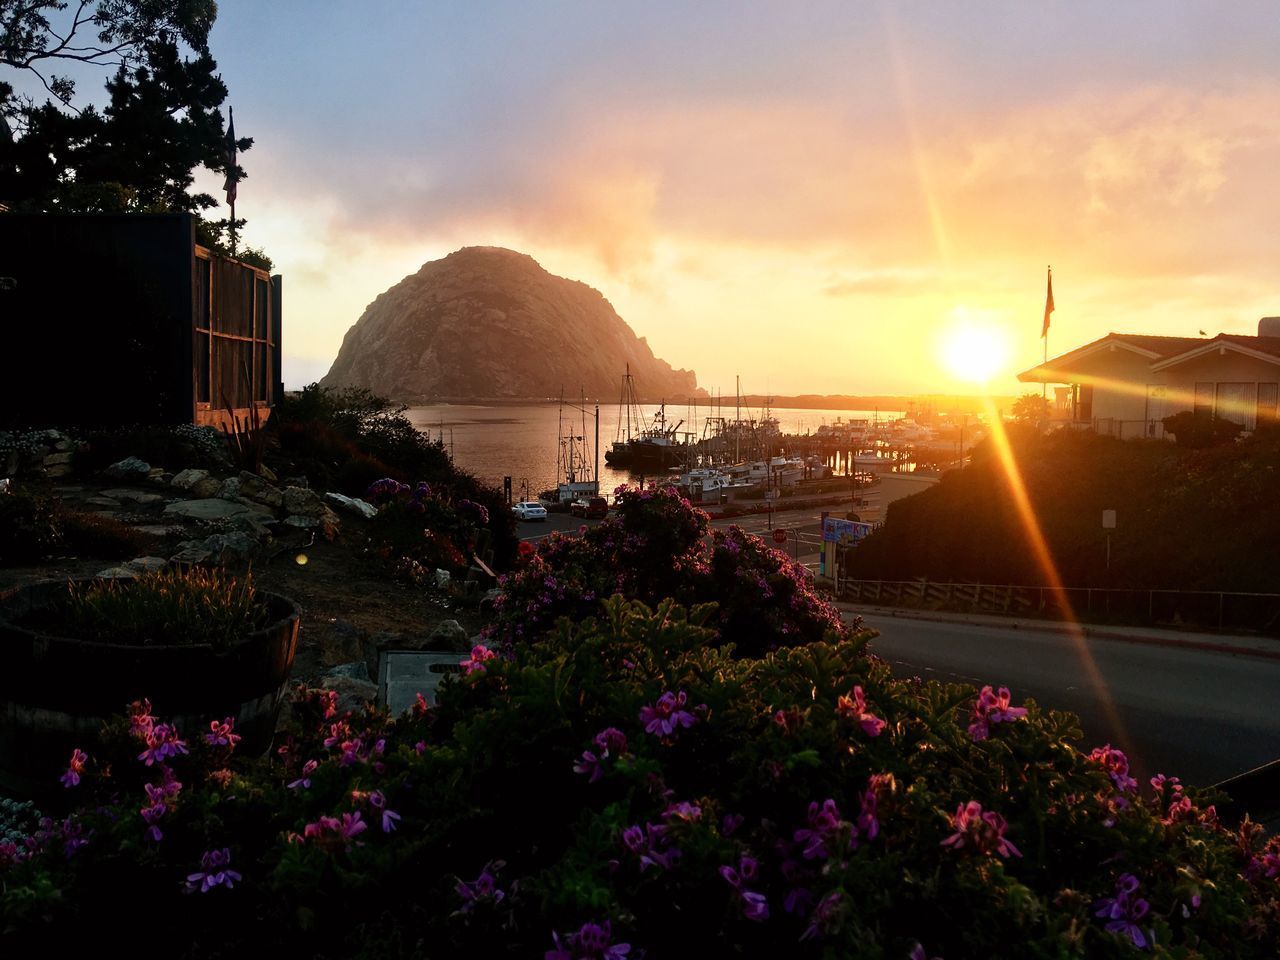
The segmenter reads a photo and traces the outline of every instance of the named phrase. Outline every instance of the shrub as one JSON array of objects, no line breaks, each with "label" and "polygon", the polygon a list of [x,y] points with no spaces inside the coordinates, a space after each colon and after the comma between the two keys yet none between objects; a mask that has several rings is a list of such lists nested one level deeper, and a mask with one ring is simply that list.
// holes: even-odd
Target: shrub
[{"label": "shrub", "polygon": [[57,552],[108,560],[129,559],[140,555],[152,538],[113,518],[71,510],[52,497],[23,491],[0,495],[0,565],[21,565],[41,563]]},{"label": "shrub", "polygon": [[162,466],[175,470],[196,467],[215,469],[229,465],[226,440],[217,429],[189,424],[175,426],[129,425],[116,428],[89,431],[81,437],[85,444],[75,453],[74,462],[78,470],[97,471],[132,455],[154,466]]},{"label": "shrub", "polygon": [[537,552],[505,580],[496,607],[499,615],[492,632],[502,642],[536,639],[560,616],[579,618],[594,610],[598,600],[616,594],[653,604],[668,596],[686,604],[719,603],[716,622],[721,639],[733,642],[740,653],[755,656],[777,647],[820,640],[826,631],[842,629],[837,611],[817,594],[804,567],[735,526],[711,535],[707,515],[667,485],[642,488],[620,487],[616,492],[614,513],[576,538],[553,534],[540,542]]},{"label": "shrub", "polygon": [[1178,446],[1189,448],[1203,448],[1228,443],[1236,439],[1243,429],[1240,424],[1221,418],[1184,411],[1162,419],[1165,430],[1174,436]]},{"label": "shrub", "polygon": [[1280,843],[1249,822],[1234,833],[1216,824],[1211,795],[1162,777],[1140,787],[1116,750],[1077,751],[1075,718],[1013,703],[1006,691],[892,679],[885,664],[865,655],[866,637],[817,642],[759,658],[733,658],[711,645],[710,609],[649,608],[614,598],[581,624],[563,622],[540,643],[517,646],[508,660],[477,647],[439,701],[394,721],[375,713],[339,714],[336,692],[302,695],[277,754],[259,762],[236,756],[231,725],[215,717],[208,733],[169,729],[142,704],[107,729],[103,744],[73,755],[63,782],[78,809],[64,820],[45,820],[29,846],[1,848],[0,922],[14,947],[137,938],[139,890],[145,892],[147,935],[160,943],[178,938],[204,957],[268,952],[332,956],[604,956],[607,944],[652,956],[832,957],[1125,956],[1140,942],[1156,957],[1274,957],[1280,949]]},{"label": "shrub", "polygon": [[72,554],[110,560],[123,560],[135,558],[144,553],[153,538],[112,517],[76,511],[59,506],[57,513],[57,521],[61,529],[63,544]]},{"label": "shrub", "polygon": [[129,578],[69,582],[65,596],[47,608],[33,613],[25,622],[57,634],[108,643],[136,645],[211,645],[225,648],[248,633],[267,625],[268,609],[256,597],[251,574],[239,580],[217,569],[194,568],[186,571],[166,570]]}]

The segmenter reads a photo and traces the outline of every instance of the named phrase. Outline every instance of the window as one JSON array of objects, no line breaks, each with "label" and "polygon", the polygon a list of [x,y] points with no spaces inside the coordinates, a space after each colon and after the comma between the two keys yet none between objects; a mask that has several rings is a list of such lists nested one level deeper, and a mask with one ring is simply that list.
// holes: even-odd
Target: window
[{"label": "window", "polygon": [[1215,383],[1210,382],[1197,382],[1195,386],[1194,403],[1193,411],[1196,417],[1211,418],[1214,411]]},{"label": "window", "polygon": [[1280,384],[1272,382],[1268,383],[1264,382],[1257,385],[1257,414],[1256,419],[1257,425],[1274,424],[1277,420],[1277,408],[1280,397]]},{"label": "window", "polygon": [[1236,423],[1246,428],[1250,426],[1248,422],[1253,411],[1251,402],[1254,384],[1242,382],[1225,382],[1216,384],[1216,401],[1214,411],[1216,418]]}]

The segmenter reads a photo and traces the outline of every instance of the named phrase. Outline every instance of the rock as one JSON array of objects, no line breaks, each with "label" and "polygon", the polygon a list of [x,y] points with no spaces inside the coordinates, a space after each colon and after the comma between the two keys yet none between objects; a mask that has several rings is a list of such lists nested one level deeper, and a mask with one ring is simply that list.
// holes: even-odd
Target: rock
[{"label": "rock", "polygon": [[341,677],[368,682],[372,682],[366,662],[361,660],[337,665],[328,670],[326,676],[333,677]]},{"label": "rock", "polygon": [[282,523],[288,526],[304,530],[314,530],[319,527],[320,521],[316,518],[301,516],[291,516],[286,518]]},{"label": "rock", "polygon": [[222,481],[209,475],[196,481],[188,490],[194,498],[209,499],[217,497],[222,487]]},{"label": "rock", "polygon": [[132,479],[139,480],[146,479],[150,474],[152,466],[136,457],[130,457],[109,466],[105,470],[106,475],[118,479]]},{"label": "rock", "polygon": [[[646,396],[671,398],[701,395],[693,371],[677,370],[656,357],[599,292],[582,283],[551,275],[528,255],[496,247],[467,247],[426,265],[373,300],[343,340],[336,359],[320,385],[331,388],[366,387],[386,396],[519,397],[556,396],[565,382],[581,386],[587,396],[616,395],[621,372],[628,364],[637,386]],[[520,330],[520,350],[511,350],[511,330]]]},{"label": "rock", "polygon": [[70,452],[58,452],[47,455],[43,459],[43,463],[45,467],[70,464],[73,458],[74,454]]},{"label": "rock", "polygon": [[471,649],[470,640],[466,630],[455,620],[449,619],[440,622],[427,637],[423,649],[467,651]]},{"label": "rock", "polygon": [[301,476],[287,477],[280,481],[280,486],[284,487],[295,486],[305,489],[309,489],[309,481],[307,477]]},{"label": "rock", "polygon": [[231,518],[230,522],[235,528],[244,532],[253,537],[261,543],[270,542],[272,535],[268,522],[275,523],[274,519],[268,520],[254,510],[243,515]]},{"label": "rock", "polygon": [[157,481],[163,478],[166,472],[162,467],[152,467],[147,473],[147,478],[154,481]]},{"label": "rock", "polygon": [[143,573],[154,572],[165,569],[168,565],[168,561],[162,558],[147,556],[133,559],[124,564],[106,569],[98,572],[93,576],[104,578],[115,578],[134,577]]},{"label": "rock", "polygon": [[232,477],[223,481],[218,492],[217,496],[223,500],[234,501],[240,497],[240,492],[241,482],[239,477]]},{"label": "rock", "polygon": [[86,498],[81,502],[86,505],[112,509],[121,507],[123,505],[119,501],[112,498],[100,496],[95,496]]},{"label": "rock", "polygon": [[274,484],[278,482],[278,479],[275,473],[263,463],[258,466],[258,475],[264,480],[270,483]]},{"label": "rock", "polygon": [[178,552],[171,557],[171,562],[182,564],[223,563],[243,563],[253,558],[259,550],[258,541],[244,532],[234,531],[224,534],[215,534],[200,541],[193,540],[181,542],[178,546]]},{"label": "rock", "polygon": [[72,471],[70,464],[58,464],[56,465],[48,466],[44,467],[47,478],[56,478],[65,477],[71,475]]},{"label": "rock", "polygon": [[371,519],[377,516],[377,508],[363,500],[349,497],[337,492],[328,492],[323,496],[326,502],[337,509],[365,519]]},{"label": "rock", "polygon": [[444,589],[449,586],[451,579],[450,571],[437,568],[435,571],[435,582],[437,589]]},{"label": "rock", "polygon": [[63,438],[65,439],[58,440],[54,445],[54,450],[63,453],[74,451],[76,445],[72,440]]},{"label": "rock", "polygon": [[167,505],[164,509],[164,514],[183,517],[195,520],[215,520],[241,516],[250,512],[250,508],[243,504],[215,498],[183,501]]},{"label": "rock", "polygon": [[315,492],[309,489],[295,486],[285,487],[283,494],[283,508],[291,515],[299,515],[313,517],[320,520],[329,511],[324,502]]},{"label": "rock", "polygon": [[321,656],[323,664],[341,664],[363,659],[363,648],[360,633],[354,625],[345,620],[338,619],[333,621],[324,628],[321,639]]},{"label": "rock", "polygon": [[148,535],[160,537],[165,537],[183,532],[183,528],[179,526],[159,525],[138,525],[133,528],[140,532]]},{"label": "rock", "polygon": [[101,491],[101,495],[121,501],[127,501],[142,505],[160,502],[165,499],[162,495],[144,491],[122,488],[114,488]]},{"label": "rock", "polygon": [[366,704],[376,702],[379,687],[371,682],[343,676],[325,676],[320,683],[322,689],[335,691],[339,694],[337,708],[339,713],[353,712],[357,713],[363,711]]},{"label": "rock", "polygon": [[209,477],[209,473],[206,469],[188,468],[180,472],[173,477],[171,481],[171,485],[183,490],[190,490],[199,482]]},{"label": "rock", "polygon": [[243,470],[239,475],[239,490],[240,496],[273,508],[279,508],[283,502],[283,495],[280,490],[273,486],[260,476]]}]

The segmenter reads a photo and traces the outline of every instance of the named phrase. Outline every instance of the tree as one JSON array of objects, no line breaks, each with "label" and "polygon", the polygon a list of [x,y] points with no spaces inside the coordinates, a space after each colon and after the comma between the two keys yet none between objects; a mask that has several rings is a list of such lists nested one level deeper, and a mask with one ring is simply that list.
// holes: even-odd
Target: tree
[{"label": "tree", "polygon": [[[203,212],[219,202],[211,194],[191,192],[197,166],[228,173],[221,107],[228,95],[206,41],[217,7],[209,0],[101,0],[94,6],[83,0],[69,13],[67,3],[0,0],[0,65],[38,77],[50,95],[42,104],[0,81],[0,114],[12,118],[17,136],[0,136],[0,200],[19,210],[46,212]],[[67,59],[115,69],[105,85],[109,100],[103,108],[74,105],[72,83],[45,70]],[[219,249],[231,222],[200,220],[201,241]],[[237,139],[237,152],[251,148],[251,138]],[[240,179],[245,172],[236,164],[233,174]],[[53,23],[60,12],[64,23]]]},{"label": "tree", "polygon": [[1050,405],[1047,399],[1033,393],[1026,393],[1015,401],[1012,408],[1012,414],[1015,421],[1030,423],[1038,423],[1049,418]]}]

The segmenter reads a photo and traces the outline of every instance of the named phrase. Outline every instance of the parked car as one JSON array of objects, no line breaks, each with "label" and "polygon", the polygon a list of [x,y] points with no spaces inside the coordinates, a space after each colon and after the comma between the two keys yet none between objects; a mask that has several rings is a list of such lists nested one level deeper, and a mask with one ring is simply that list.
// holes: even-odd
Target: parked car
[{"label": "parked car", "polygon": [[574,516],[578,516],[586,518],[605,518],[608,514],[609,508],[606,498],[599,496],[573,501],[570,506],[570,513]]},{"label": "parked car", "polygon": [[522,501],[515,504],[512,509],[517,519],[524,521],[545,521],[547,517],[547,510],[543,505],[535,501]]}]

